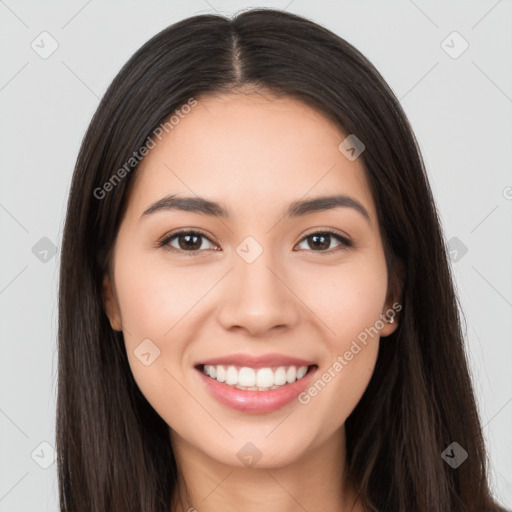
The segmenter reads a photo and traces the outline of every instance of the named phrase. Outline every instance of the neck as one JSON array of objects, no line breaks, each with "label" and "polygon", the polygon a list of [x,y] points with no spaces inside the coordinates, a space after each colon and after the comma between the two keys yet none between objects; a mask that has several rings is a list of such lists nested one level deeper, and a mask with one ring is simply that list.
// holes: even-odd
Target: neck
[{"label": "neck", "polygon": [[350,483],[346,469],[344,427],[335,433],[328,440],[308,451],[304,451],[300,458],[292,461],[285,466],[244,468],[228,466],[218,462],[188,443],[175,432],[171,432],[172,445],[180,474],[180,482],[177,490],[174,494],[171,512],[212,512],[220,510],[227,512],[254,512],[264,510],[268,512],[295,512],[299,510],[322,510],[326,512],[364,512],[364,508],[358,500],[353,487]]}]

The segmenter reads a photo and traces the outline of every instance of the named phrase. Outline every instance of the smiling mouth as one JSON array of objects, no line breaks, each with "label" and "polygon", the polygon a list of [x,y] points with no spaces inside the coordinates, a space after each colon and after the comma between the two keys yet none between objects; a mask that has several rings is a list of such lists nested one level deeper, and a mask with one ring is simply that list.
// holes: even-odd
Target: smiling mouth
[{"label": "smiling mouth", "polygon": [[233,388],[245,391],[259,391],[263,392],[282,388],[302,379],[311,371],[317,367],[317,365],[303,366],[292,365],[275,367],[252,368],[247,366],[221,365],[210,365],[204,364],[196,366],[196,368],[213,380]]}]

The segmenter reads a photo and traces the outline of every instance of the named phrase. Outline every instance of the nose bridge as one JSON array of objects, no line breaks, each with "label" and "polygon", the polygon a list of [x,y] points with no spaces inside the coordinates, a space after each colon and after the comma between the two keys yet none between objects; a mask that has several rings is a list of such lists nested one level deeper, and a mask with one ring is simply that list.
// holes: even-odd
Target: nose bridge
[{"label": "nose bridge", "polygon": [[279,265],[270,247],[266,248],[253,237],[248,235],[237,247],[234,256],[234,266],[229,278],[229,288],[220,315],[220,319],[225,329],[234,326],[244,327],[253,334],[262,333],[275,326],[291,325],[298,317],[292,294],[281,280],[286,281],[285,276],[280,276],[283,272],[283,266]]}]

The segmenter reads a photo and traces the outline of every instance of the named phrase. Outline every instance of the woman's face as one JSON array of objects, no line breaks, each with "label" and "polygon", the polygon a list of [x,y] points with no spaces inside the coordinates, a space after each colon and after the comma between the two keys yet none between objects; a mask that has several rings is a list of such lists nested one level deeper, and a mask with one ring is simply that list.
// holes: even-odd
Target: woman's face
[{"label": "woman's face", "polygon": [[[386,302],[388,277],[375,207],[360,158],[350,159],[338,148],[346,136],[335,125],[313,109],[294,99],[241,94],[199,98],[197,104],[149,152],[139,166],[113,251],[111,274],[105,278],[104,297],[112,328],[123,331],[130,367],[142,393],[171,429],[173,443],[182,442],[218,462],[234,466],[246,465],[256,458],[260,467],[276,467],[295,462],[342,434],[344,422],[359,401],[371,377],[377,357],[380,336],[390,335],[397,325],[381,321],[393,302]],[[327,196],[340,196],[337,201],[310,202]],[[193,233],[175,235],[180,230]]]}]

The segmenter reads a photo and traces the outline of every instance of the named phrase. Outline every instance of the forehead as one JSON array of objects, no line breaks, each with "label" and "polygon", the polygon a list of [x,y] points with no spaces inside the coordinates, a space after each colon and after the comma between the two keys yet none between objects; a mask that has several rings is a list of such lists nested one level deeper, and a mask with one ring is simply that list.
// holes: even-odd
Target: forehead
[{"label": "forehead", "polygon": [[280,205],[305,197],[339,193],[349,194],[365,205],[371,216],[376,216],[362,158],[351,161],[337,148],[347,135],[332,121],[305,103],[290,97],[279,98],[257,94],[225,94],[204,96],[197,99],[197,104],[186,114],[182,114],[172,129],[162,137],[143,159],[135,173],[128,208],[139,215],[152,202],[167,194],[199,195],[229,205],[230,211],[253,214],[260,210],[269,211],[273,205]]}]

